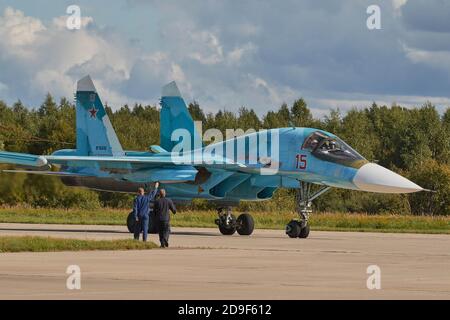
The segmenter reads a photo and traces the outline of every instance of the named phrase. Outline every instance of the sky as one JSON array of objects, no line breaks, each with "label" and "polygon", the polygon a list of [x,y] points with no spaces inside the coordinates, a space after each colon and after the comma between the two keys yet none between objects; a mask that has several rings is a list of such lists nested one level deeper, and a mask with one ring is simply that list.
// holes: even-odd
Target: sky
[{"label": "sky", "polygon": [[[373,102],[389,105],[395,103],[411,107],[430,101],[442,112],[450,105],[450,1],[442,0],[341,0],[284,0],[280,1],[264,0],[223,1],[219,0],[120,0],[116,1],[52,0],[29,1],[23,0],[0,0],[0,99],[10,104],[20,99],[28,107],[39,107],[48,91],[56,97],[73,97],[77,80],[90,73],[103,101],[115,109],[125,104],[158,104],[162,85],[175,80],[187,102],[196,101],[209,113],[223,109],[235,111],[242,106],[252,108],[260,115],[301,97],[307,101],[315,116],[320,117],[337,108],[344,112],[352,108],[369,106]],[[70,5],[79,5],[83,24],[80,30],[68,30],[66,9]],[[379,5],[381,29],[370,30],[367,26],[367,8],[374,4]]]}]

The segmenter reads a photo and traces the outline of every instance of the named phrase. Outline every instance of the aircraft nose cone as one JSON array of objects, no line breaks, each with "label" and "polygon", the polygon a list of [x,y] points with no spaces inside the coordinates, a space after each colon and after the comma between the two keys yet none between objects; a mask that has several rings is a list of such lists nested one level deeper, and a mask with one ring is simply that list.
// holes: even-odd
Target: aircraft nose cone
[{"label": "aircraft nose cone", "polygon": [[423,190],[423,188],[409,180],[375,163],[369,163],[362,166],[357,172],[352,182],[361,190],[364,191],[382,193],[411,193],[421,191]]}]

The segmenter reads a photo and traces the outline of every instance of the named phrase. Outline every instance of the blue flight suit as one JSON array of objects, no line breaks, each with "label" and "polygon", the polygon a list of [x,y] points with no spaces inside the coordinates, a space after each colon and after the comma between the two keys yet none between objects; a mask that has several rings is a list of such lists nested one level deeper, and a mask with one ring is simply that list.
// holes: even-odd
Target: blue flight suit
[{"label": "blue flight suit", "polygon": [[142,229],[143,232],[143,241],[147,241],[148,232],[149,228],[149,216],[151,208],[150,204],[153,202],[158,190],[159,189],[155,189],[146,195],[139,195],[135,198],[133,206],[133,216],[136,222],[134,229],[134,239],[139,241],[139,236]]}]

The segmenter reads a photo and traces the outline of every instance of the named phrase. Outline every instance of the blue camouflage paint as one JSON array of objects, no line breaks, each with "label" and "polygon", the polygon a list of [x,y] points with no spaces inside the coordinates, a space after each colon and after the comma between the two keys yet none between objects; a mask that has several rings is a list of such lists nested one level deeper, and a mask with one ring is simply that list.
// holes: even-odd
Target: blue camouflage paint
[{"label": "blue camouflage paint", "polygon": [[201,137],[197,131],[193,120],[189,112],[185,103],[180,94],[176,84],[173,82],[163,88],[163,94],[161,100],[160,123],[160,143],[162,148],[170,152],[178,142],[176,141],[172,141],[172,132],[178,129],[185,129],[190,133],[191,139],[190,144],[192,149],[199,148],[203,146]]},{"label": "blue camouflage paint", "polygon": [[[85,77],[78,82],[78,86],[84,91],[77,90],[76,99],[77,151],[78,155],[109,156],[122,156],[124,153],[116,134],[106,113],[106,111],[89,77]],[[88,85],[86,86],[79,85],[80,83]]]},{"label": "blue camouflage paint", "polygon": [[[352,182],[360,163],[367,163],[364,158],[348,165],[329,161],[319,158],[309,150],[302,149],[304,142],[312,133],[317,132],[331,138],[337,138],[333,134],[313,128],[288,128],[274,129],[255,133],[233,139],[236,143],[226,141],[211,145],[226,154],[227,146],[233,145],[234,153],[232,159],[221,158],[208,164],[183,165],[174,163],[169,152],[177,142],[170,141],[173,130],[183,128],[192,134],[191,149],[197,147],[202,148],[200,136],[176,85],[172,83],[165,87],[161,101],[161,147],[151,146],[154,152],[142,151],[124,151],[116,135],[101,101],[89,77],[80,79],[76,97],[77,148],[55,151],[52,156],[37,156],[4,152],[0,152],[0,163],[24,164],[39,167],[44,162],[61,166],[61,172],[73,174],[69,185],[83,186],[88,176],[90,178],[88,186],[94,189],[109,190],[104,181],[111,185],[111,191],[130,192],[137,184],[146,185],[159,180],[173,199],[188,200],[198,198],[236,202],[242,199],[255,201],[269,199],[277,188],[298,188],[299,180],[313,183],[349,189],[358,189]],[[253,152],[262,156],[257,144],[251,144],[250,141],[260,141],[269,133],[266,147],[269,151],[267,155],[273,162],[274,156],[269,152],[275,142],[279,148],[279,170],[276,175],[265,176],[258,174],[263,164],[253,163],[248,155]],[[246,152],[241,159],[237,156],[237,143],[245,143]],[[269,134],[275,131],[279,134],[279,140],[274,142]],[[305,162],[305,167],[300,169],[297,162],[300,156]]]}]

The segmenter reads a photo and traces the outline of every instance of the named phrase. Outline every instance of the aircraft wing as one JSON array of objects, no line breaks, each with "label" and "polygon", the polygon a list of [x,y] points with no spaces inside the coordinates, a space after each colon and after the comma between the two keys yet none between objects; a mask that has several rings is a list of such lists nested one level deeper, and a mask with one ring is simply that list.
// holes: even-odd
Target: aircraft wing
[{"label": "aircraft wing", "polygon": [[35,167],[41,167],[47,165],[47,161],[44,156],[39,156],[28,154],[22,153],[4,152],[0,152],[0,163],[12,164],[28,166]]},{"label": "aircraft wing", "polygon": [[215,159],[217,158],[204,158],[197,161],[192,161],[191,155],[181,156],[173,156],[169,155],[163,156],[138,157],[122,156],[65,156],[61,155],[39,156],[29,154],[5,152],[0,152],[0,163],[4,163],[29,166],[34,167],[41,167],[54,164],[72,167],[92,167],[110,169],[135,169],[149,168],[163,166],[189,165],[210,168],[233,169],[241,169],[246,167],[244,164],[238,163],[225,158]]}]

